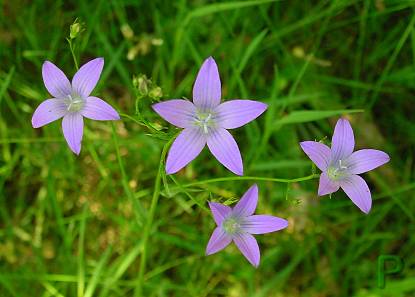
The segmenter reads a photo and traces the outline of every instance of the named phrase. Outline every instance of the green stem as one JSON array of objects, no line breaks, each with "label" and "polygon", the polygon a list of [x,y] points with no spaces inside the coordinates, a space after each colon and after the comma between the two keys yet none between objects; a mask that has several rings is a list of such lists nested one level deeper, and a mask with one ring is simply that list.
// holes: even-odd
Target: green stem
[{"label": "green stem", "polygon": [[238,176],[230,177],[218,178],[201,181],[194,182],[183,185],[181,186],[184,187],[188,187],[205,184],[212,183],[220,182],[233,181],[247,180],[268,181],[282,183],[288,183],[299,182],[314,179],[319,177],[319,175],[317,174],[311,174],[311,175],[303,177],[291,179],[274,178],[266,177],[244,176]]},{"label": "green stem", "polygon": [[124,113],[120,113],[120,116],[128,119],[134,122],[139,125],[147,127],[151,132],[156,133],[163,133],[163,132],[158,130],[154,127],[148,122],[141,119],[142,120],[138,119],[134,118],[134,117]]},{"label": "green stem", "polygon": [[135,296],[142,296],[144,276],[146,268],[147,250],[148,241],[158,201],[160,195],[160,191],[162,172],[164,169],[164,160],[166,156],[169,147],[175,137],[172,137],[164,146],[161,155],[153,193],[150,209],[148,215],[146,225],[145,223],[142,239],[142,253],[141,257],[140,266],[135,294]]},{"label": "green stem", "polygon": [[71,53],[73,58],[76,69],[77,70],[79,70],[79,67],[76,57],[73,46],[71,39],[67,39],[69,44]]},{"label": "green stem", "polygon": [[142,223],[144,215],[144,210],[143,210],[141,205],[137,199],[135,199],[134,194],[129,185],[128,179],[120,153],[118,139],[114,123],[111,123],[113,140],[116,152],[117,159],[119,166],[121,174],[122,179],[121,180],[124,191],[127,196],[131,202],[132,203],[135,214],[136,219],[139,226],[143,224]]}]

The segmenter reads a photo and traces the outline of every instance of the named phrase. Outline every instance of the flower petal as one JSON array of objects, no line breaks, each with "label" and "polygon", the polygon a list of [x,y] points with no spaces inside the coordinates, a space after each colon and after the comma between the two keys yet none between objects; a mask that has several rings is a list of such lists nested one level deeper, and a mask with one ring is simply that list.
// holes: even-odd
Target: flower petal
[{"label": "flower petal", "polygon": [[85,117],[95,120],[118,120],[121,118],[120,117],[117,111],[110,105],[101,99],[96,97],[87,97],[85,105],[81,111],[81,114]]},{"label": "flower petal", "polygon": [[209,206],[211,210],[212,214],[217,225],[220,226],[222,222],[227,216],[229,214],[230,214],[232,209],[228,206],[218,203],[213,202],[209,202]]},{"label": "flower petal", "polygon": [[219,75],[218,68],[215,61],[211,56],[205,60],[200,69],[197,76],[193,89],[193,101],[196,106],[202,110],[211,109],[219,105],[221,98],[221,84]]},{"label": "flower petal", "polygon": [[207,144],[211,152],[219,162],[225,166],[229,170],[238,175],[243,175],[243,166],[241,154],[237,144],[232,135],[225,129],[220,128],[212,131],[209,135],[207,139]]},{"label": "flower petal", "polygon": [[206,255],[210,255],[215,253],[223,249],[231,243],[232,239],[231,237],[227,235],[223,229],[219,227],[217,227],[212,234],[206,248]]},{"label": "flower petal", "polygon": [[258,200],[258,187],[255,183],[247,190],[240,200],[233,209],[233,213],[238,216],[242,217],[251,216],[254,212],[256,208]]},{"label": "flower petal", "polygon": [[186,128],[180,133],[173,143],[170,149],[167,157],[166,166],[166,170],[167,174],[171,174],[175,173],[181,169],[198,156],[202,150],[206,143],[206,136],[197,128]]},{"label": "flower petal", "polygon": [[171,100],[154,104],[152,107],[161,117],[171,124],[181,128],[189,128],[193,122],[196,114],[196,108],[194,104],[189,101],[185,100],[177,99],[173,99],[175,100]]},{"label": "flower petal", "polygon": [[252,121],[262,114],[266,110],[268,106],[267,104],[261,102],[250,100],[231,100],[221,104],[216,108],[216,112],[218,117],[218,125],[226,129],[232,129],[240,127]]},{"label": "flower petal", "polygon": [[351,175],[351,176],[341,181],[340,185],[347,195],[360,210],[367,214],[371,208],[372,202],[370,190],[367,184],[363,178],[357,175]]},{"label": "flower petal", "polygon": [[38,128],[56,120],[62,117],[66,114],[67,110],[63,100],[59,99],[47,99],[40,104],[35,111],[32,117],[32,124],[33,128]]},{"label": "flower petal", "polygon": [[347,166],[350,173],[355,174],[360,174],[374,169],[390,161],[390,157],[384,152],[379,150],[369,149],[363,149],[353,153],[345,162]]},{"label": "flower petal", "polygon": [[88,62],[81,67],[76,73],[73,78],[72,82],[72,86],[76,93],[80,95],[84,98],[87,98],[95,87],[100,77],[104,64],[104,58],[97,58]]},{"label": "flower petal", "polygon": [[68,96],[71,92],[71,85],[68,79],[64,73],[55,65],[49,61],[44,61],[42,68],[42,75],[45,86],[49,93],[56,98],[62,99]]},{"label": "flower petal", "polygon": [[62,127],[64,136],[70,148],[75,154],[79,155],[81,148],[81,143],[83,135],[83,116],[79,113],[69,113],[64,116],[62,123]]},{"label": "flower petal", "polygon": [[258,267],[260,260],[260,252],[258,244],[256,240],[252,235],[247,233],[242,233],[244,234],[239,234],[235,235],[233,239],[235,243],[239,249],[246,258],[254,267]]},{"label": "flower petal", "polygon": [[302,149],[313,162],[321,171],[325,171],[328,167],[330,162],[331,151],[329,147],[322,143],[313,141],[305,141],[300,143],[300,145]]},{"label": "flower petal", "polygon": [[354,149],[355,143],[354,138],[354,134],[351,126],[348,120],[341,117],[336,124],[332,139],[332,143],[331,150],[332,153],[331,160],[335,162],[339,160],[342,160],[351,155]]},{"label": "flower petal", "polygon": [[337,191],[339,188],[339,184],[329,179],[326,172],[322,172],[320,176],[319,184],[318,195],[321,196],[325,195],[330,194]]},{"label": "flower petal", "polygon": [[241,226],[244,231],[253,234],[261,234],[273,232],[286,228],[288,225],[288,221],[284,219],[278,217],[267,215],[253,215],[245,218]]}]

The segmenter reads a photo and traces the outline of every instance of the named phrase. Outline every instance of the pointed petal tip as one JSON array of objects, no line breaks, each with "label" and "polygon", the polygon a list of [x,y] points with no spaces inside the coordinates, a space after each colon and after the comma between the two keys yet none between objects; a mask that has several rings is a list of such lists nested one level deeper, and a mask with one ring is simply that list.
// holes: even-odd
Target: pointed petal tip
[{"label": "pointed petal tip", "polygon": [[38,128],[41,126],[37,125],[35,117],[35,115],[34,113],[31,119],[31,123],[33,128]]},{"label": "pointed petal tip", "polygon": [[368,215],[371,209],[366,209],[368,210],[362,210],[362,212],[366,214],[367,215]]},{"label": "pointed petal tip", "polygon": [[351,200],[360,210],[366,214],[368,214],[371,209],[372,205],[372,199],[370,190],[365,180],[361,176],[357,175],[352,175],[341,182],[341,187],[346,194]]},{"label": "pointed petal tip", "polygon": [[99,63],[104,63],[104,58],[102,57],[99,57],[95,58],[84,64],[86,64],[90,62],[94,62],[92,61]]},{"label": "pointed petal tip", "polygon": [[193,86],[193,103],[198,107],[204,109],[209,109],[217,107],[220,103],[221,97],[221,84],[219,72],[218,67],[214,59],[210,57],[204,60],[197,74],[195,82]]},{"label": "pointed petal tip", "polygon": [[227,129],[233,129],[241,127],[253,121],[262,115],[267,109],[268,105],[262,102],[253,100],[243,99],[233,99],[222,103],[215,108],[217,114],[218,126]]},{"label": "pointed petal tip", "polygon": [[350,121],[346,118],[342,116],[342,117],[339,118],[337,122],[340,123],[338,122],[346,123],[346,122],[350,124]]},{"label": "pointed petal tip", "polygon": [[366,215],[368,215],[370,212],[372,207],[371,203],[368,205],[359,206],[357,205],[360,210],[361,211]]},{"label": "pointed petal tip", "polygon": [[235,174],[239,176],[243,176],[243,168],[233,171]]},{"label": "pointed petal tip", "polygon": [[220,128],[215,130],[208,136],[207,141],[207,145],[210,151],[213,155],[222,165],[235,174],[241,176],[243,175],[243,163],[241,154],[238,145],[233,137],[229,132],[229,131],[223,128]]},{"label": "pointed petal tip", "polygon": [[69,146],[70,150],[77,156],[78,156],[80,155],[81,147],[80,145],[79,148],[74,148],[71,146]]},{"label": "pointed petal tip", "polygon": [[215,60],[212,56],[207,57],[203,62],[202,65],[209,64],[210,64],[213,65],[211,64],[217,65],[216,61]]},{"label": "pointed petal tip", "polygon": [[266,103],[259,101],[255,101],[258,102],[258,103],[265,111],[267,109],[269,105]]},{"label": "pointed petal tip", "polygon": [[283,222],[282,229],[283,229],[287,228],[289,224],[288,220],[284,219],[281,218],[282,222]]},{"label": "pointed petal tip", "polygon": [[169,175],[175,174],[177,171],[173,170],[171,167],[167,167],[167,164],[166,167],[166,174]]}]

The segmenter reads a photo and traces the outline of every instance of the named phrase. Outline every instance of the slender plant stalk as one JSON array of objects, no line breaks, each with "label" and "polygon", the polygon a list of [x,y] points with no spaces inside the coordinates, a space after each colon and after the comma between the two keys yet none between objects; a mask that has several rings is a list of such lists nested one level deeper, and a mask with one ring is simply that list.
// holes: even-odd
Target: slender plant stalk
[{"label": "slender plant stalk", "polygon": [[116,154],[119,165],[119,166],[121,173],[122,180],[121,180],[124,191],[127,196],[131,202],[135,213],[136,219],[138,225],[142,225],[144,215],[144,211],[141,205],[137,199],[135,199],[134,194],[130,187],[128,183],[128,177],[125,171],[124,165],[120,154],[118,139],[114,123],[111,123],[113,140],[115,146]]},{"label": "slender plant stalk", "polygon": [[307,176],[298,178],[291,179],[273,178],[267,177],[245,176],[236,176],[232,177],[218,178],[201,181],[194,182],[182,185],[182,187],[188,187],[205,184],[212,183],[220,182],[233,181],[247,180],[268,181],[282,183],[288,183],[299,182],[314,179],[319,177],[319,174],[312,174]]},{"label": "slender plant stalk", "polygon": [[164,162],[167,151],[170,145],[175,137],[172,137],[164,146],[161,155],[157,174],[154,189],[150,208],[145,226],[142,238],[142,252],[139,272],[137,280],[137,284],[135,292],[135,296],[141,297],[143,292],[143,286],[144,276],[146,268],[147,250],[148,241],[158,201],[160,194],[160,188],[161,184],[162,172],[164,169]]},{"label": "slender plant stalk", "polygon": [[78,62],[76,58],[76,56],[74,50],[72,41],[68,38],[67,40],[69,44],[70,50],[72,55],[72,59],[73,58],[76,69],[77,70],[79,70],[79,67]]}]

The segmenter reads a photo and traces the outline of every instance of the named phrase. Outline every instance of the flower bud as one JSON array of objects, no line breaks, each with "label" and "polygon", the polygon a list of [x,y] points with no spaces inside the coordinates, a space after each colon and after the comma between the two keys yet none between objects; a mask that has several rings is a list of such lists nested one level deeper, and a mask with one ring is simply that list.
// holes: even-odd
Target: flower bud
[{"label": "flower bud", "polygon": [[163,95],[162,93],[162,89],[160,87],[156,86],[157,87],[152,88],[150,92],[149,93],[149,97],[158,101],[162,96]]},{"label": "flower bud", "polygon": [[82,28],[81,24],[76,20],[75,21],[70,27],[70,39],[75,39],[78,35],[81,32]]},{"label": "flower bud", "polygon": [[134,87],[137,89],[140,94],[140,95],[145,96],[148,94],[149,90],[149,86],[151,83],[152,82],[148,79],[147,79],[146,75],[142,74],[141,73],[138,77],[134,77],[133,82]]}]

